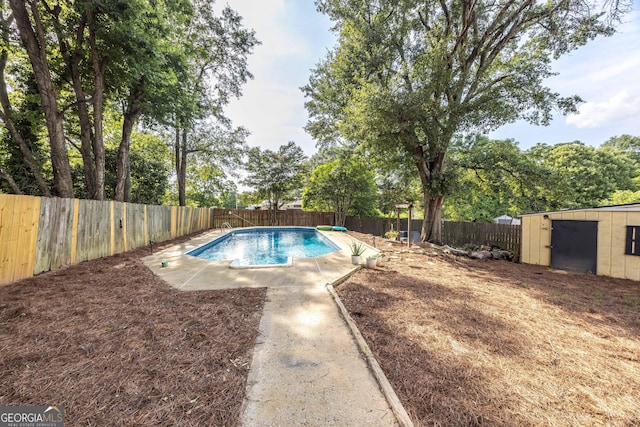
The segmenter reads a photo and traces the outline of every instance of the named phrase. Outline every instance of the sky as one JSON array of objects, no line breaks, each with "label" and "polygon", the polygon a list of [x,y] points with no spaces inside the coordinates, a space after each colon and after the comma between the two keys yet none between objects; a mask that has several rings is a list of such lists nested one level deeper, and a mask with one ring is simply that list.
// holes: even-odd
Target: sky
[{"label": "sky", "polygon": [[[242,16],[244,25],[255,30],[257,37],[262,43],[249,58],[248,67],[255,77],[244,86],[242,98],[231,102],[226,111],[235,126],[243,126],[252,133],[247,139],[248,145],[274,150],[290,141],[295,141],[310,157],[316,150],[315,141],[303,130],[308,118],[304,105],[305,99],[300,88],[308,83],[310,71],[337,42],[330,30],[332,24],[327,17],[317,12],[313,0],[231,0],[227,3]],[[579,106],[579,114],[567,116],[556,115],[549,127],[535,126],[522,122],[506,125],[488,135],[495,139],[513,138],[524,151],[539,142],[553,144],[578,140],[596,147],[611,137],[626,134],[640,136],[640,11],[635,10],[625,17],[616,34],[610,37],[597,39],[555,62],[552,69],[560,74],[549,79],[546,85],[563,96],[579,95],[585,102]]]}]

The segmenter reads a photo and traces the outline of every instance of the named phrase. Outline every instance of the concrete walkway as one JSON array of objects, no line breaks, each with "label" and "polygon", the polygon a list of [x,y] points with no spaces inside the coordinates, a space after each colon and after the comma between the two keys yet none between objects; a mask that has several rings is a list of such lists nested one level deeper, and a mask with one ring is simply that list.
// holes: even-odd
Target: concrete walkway
[{"label": "concrete walkway", "polygon": [[[398,425],[391,409],[358,349],[353,337],[325,285],[341,278],[353,271],[348,245],[352,238],[342,232],[324,232],[343,250],[314,259],[295,259],[291,268],[230,270],[227,262],[211,262],[183,254],[187,251],[211,240],[217,234],[211,233],[154,254],[144,259],[145,265],[173,286],[182,290],[222,289],[240,287],[268,287],[267,296],[248,380],[247,397],[243,405],[241,425],[249,427],[260,426],[392,426]],[[167,261],[168,267],[161,267],[162,261]]]}]

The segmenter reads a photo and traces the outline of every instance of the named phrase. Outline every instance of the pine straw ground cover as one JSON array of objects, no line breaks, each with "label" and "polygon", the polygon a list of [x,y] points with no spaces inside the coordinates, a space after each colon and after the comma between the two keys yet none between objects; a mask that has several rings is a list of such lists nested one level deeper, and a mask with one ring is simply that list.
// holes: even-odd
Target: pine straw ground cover
[{"label": "pine straw ground cover", "polygon": [[[490,425],[495,426],[640,426],[640,283],[598,276],[567,274],[543,267],[510,263],[505,261],[481,261],[447,255],[432,247],[408,253],[382,243],[377,246],[385,251],[388,260],[376,270],[361,270],[336,289],[377,358],[416,426]],[[352,233],[370,244],[370,237]]]},{"label": "pine straw ground cover", "polygon": [[148,254],[148,248],[84,263],[9,285],[0,287],[0,405],[64,405],[66,424],[70,426],[227,426],[237,425],[266,289],[238,289],[222,291],[182,292],[172,289],[144,266],[140,258]]}]

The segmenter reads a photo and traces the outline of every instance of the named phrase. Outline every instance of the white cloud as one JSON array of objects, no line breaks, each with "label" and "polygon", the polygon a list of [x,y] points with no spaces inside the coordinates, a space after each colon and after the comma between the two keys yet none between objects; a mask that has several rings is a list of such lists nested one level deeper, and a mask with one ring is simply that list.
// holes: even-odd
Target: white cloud
[{"label": "white cloud", "polygon": [[579,107],[579,114],[569,115],[566,119],[567,124],[574,125],[579,128],[597,128],[616,124],[632,117],[640,116],[640,90],[636,88],[632,91],[624,90],[602,101],[588,102]]},{"label": "white cloud", "polygon": [[557,91],[563,96],[579,95],[586,102],[579,106],[579,113],[565,117],[558,115],[548,127],[533,126],[522,122],[506,126],[491,134],[495,138],[513,138],[521,142],[521,146],[525,149],[538,142],[543,142],[552,144],[577,140],[593,145],[599,145],[610,137],[623,134],[640,135],[640,80],[637,75],[640,67],[640,11],[636,10],[626,16],[626,22],[619,27],[617,33],[610,37],[601,37],[588,43],[576,51],[554,63],[552,68],[560,74],[551,78],[546,82],[553,91]]}]

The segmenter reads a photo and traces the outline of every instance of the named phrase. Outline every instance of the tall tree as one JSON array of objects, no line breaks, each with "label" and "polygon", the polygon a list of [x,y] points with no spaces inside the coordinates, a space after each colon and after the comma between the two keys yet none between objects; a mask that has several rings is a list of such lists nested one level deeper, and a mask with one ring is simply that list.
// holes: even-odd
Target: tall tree
[{"label": "tall tree", "polygon": [[[42,195],[47,196],[51,196],[48,186],[37,161],[29,144],[28,137],[19,128],[19,119],[15,113],[9,97],[9,92],[7,86],[5,72],[8,64],[9,52],[13,47],[10,40],[10,28],[13,21],[13,15],[10,13],[6,13],[4,1],[3,0],[0,9],[1,50],[0,55],[0,118],[8,132],[12,141],[19,147],[23,160],[28,167]],[[17,185],[5,170],[3,176],[15,192]]]},{"label": "tall tree", "polygon": [[551,60],[575,49],[598,35],[614,32],[604,15],[580,0],[551,0],[543,3],[530,0],[471,1],[466,0],[318,0],[317,6],[336,23],[334,28],[339,36],[339,44],[313,72],[309,83],[305,88],[310,119],[308,130],[321,142],[339,137],[366,145],[372,152],[381,156],[396,155],[401,149],[405,161],[417,169],[421,181],[424,215],[421,236],[423,240],[439,241],[441,237],[441,211],[446,189],[446,157],[455,133],[487,131],[518,119],[524,119],[537,124],[548,124],[554,109],[565,113],[575,111],[579,97],[564,98],[543,85],[543,80],[551,75]]},{"label": "tall tree", "polygon": [[448,219],[490,222],[496,217],[507,214],[515,217],[522,213],[541,211],[550,208],[550,189],[557,185],[560,175],[554,170],[546,166],[542,160],[523,152],[513,140],[492,140],[484,136],[475,135],[454,141],[449,154],[449,170],[453,176],[453,188],[444,204],[444,211]]},{"label": "tall tree", "polygon": [[579,142],[573,142],[550,146],[541,144],[533,147],[528,152],[537,152],[545,166],[552,171],[557,178],[556,182],[547,189],[552,209],[584,208],[598,206],[604,200],[609,199],[616,190],[637,190],[633,180],[637,173],[634,161],[626,154],[613,151],[606,147],[597,149]]},{"label": "tall tree", "polygon": [[115,200],[129,201],[131,196],[131,168],[130,161],[131,137],[139,119],[144,116],[147,122],[168,123],[167,117],[173,109],[185,108],[181,95],[184,91],[181,86],[188,76],[188,49],[183,41],[195,11],[189,1],[168,1],[156,2],[141,1],[132,6],[137,13],[124,15],[122,22],[127,34],[116,40],[125,39],[127,43],[121,43],[124,60],[111,65],[110,79],[116,78],[123,83],[118,86],[116,98],[119,102],[123,119],[121,137],[118,149]]},{"label": "tall tree", "polygon": [[219,17],[214,13],[212,1],[199,0],[194,2],[195,12],[186,35],[187,65],[176,82],[177,87],[171,126],[174,128],[175,139],[174,144],[179,200],[181,206],[186,205],[186,173],[190,139],[197,136],[192,134],[198,122],[210,116],[214,123],[221,125],[220,134],[227,134],[235,137],[244,134],[244,130],[236,130],[229,133],[232,125],[223,113],[223,109],[233,97],[240,97],[242,85],[249,79],[253,78],[247,67],[247,57],[258,43],[254,31],[243,28],[241,16],[226,5]]},{"label": "tall tree", "polygon": [[[188,187],[187,179],[188,173],[188,161],[189,157],[197,156],[197,160],[193,164],[192,170],[193,186],[208,187],[210,193],[227,186],[225,179],[220,179],[221,175],[226,177],[226,172],[235,173],[242,162],[242,158],[245,152],[245,139],[248,133],[245,129],[241,128],[232,129],[228,123],[220,123],[210,119],[193,123],[190,134],[183,130],[181,134],[176,136],[180,143],[174,151],[178,188],[178,201],[181,206],[185,206]],[[199,197],[202,202],[205,198]],[[177,133],[181,130],[176,128]],[[198,193],[198,190],[191,193]]]},{"label": "tall tree", "polygon": [[73,197],[73,185],[70,165],[64,130],[63,112],[58,104],[58,92],[54,84],[52,75],[47,58],[48,36],[45,32],[40,12],[36,1],[10,0],[10,6],[19,32],[20,38],[29,58],[33,71],[40,96],[41,104],[47,127],[50,146],[50,154],[53,172],[54,189],[57,196],[68,198]]},{"label": "tall tree", "polygon": [[270,223],[275,225],[277,212],[284,202],[290,201],[292,191],[302,188],[303,175],[306,170],[304,151],[292,141],[280,147],[277,151],[263,150],[257,147],[251,148],[248,152],[248,159],[245,167],[248,173],[247,178],[243,181],[247,185],[253,187],[262,198],[269,202]]},{"label": "tall tree", "polygon": [[372,216],[375,212],[377,187],[374,179],[375,175],[368,165],[355,159],[346,158],[320,165],[313,171],[308,185],[303,191],[303,208],[309,210],[332,211],[336,213],[336,224],[344,225],[347,215]]}]

